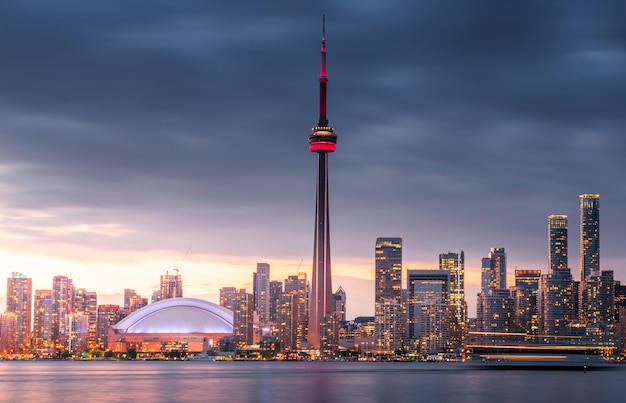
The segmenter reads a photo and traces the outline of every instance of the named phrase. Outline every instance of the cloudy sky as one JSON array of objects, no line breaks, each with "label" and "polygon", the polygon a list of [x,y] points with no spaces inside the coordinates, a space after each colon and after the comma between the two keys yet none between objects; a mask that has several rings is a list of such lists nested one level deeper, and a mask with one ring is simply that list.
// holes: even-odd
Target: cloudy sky
[{"label": "cloudy sky", "polygon": [[[33,278],[34,288],[50,288],[53,275],[68,275],[77,286],[98,292],[101,302],[120,303],[124,287],[149,297],[161,276],[179,266],[187,295],[216,301],[220,286],[250,287],[257,261],[271,263],[273,280],[311,269],[314,223],[316,156],[308,151],[307,137],[317,120],[321,15],[326,12],[329,86],[329,119],[338,136],[338,151],[330,157],[331,236],[335,289],[341,284],[348,294],[348,317],[373,313],[374,242],[377,236],[403,236],[405,269],[436,268],[439,252],[466,251],[468,303],[473,314],[481,259],[494,246],[506,247],[510,279],[515,267],[547,271],[547,216],[552,213],[569,215],[570,267],[578,278],[578,194],[601,194],[601,268],[615,270],[616,278],[626,282],[625,214],[626,198],[626,115],[626,5],[617,1],[434,1],[393,0],[277,1],[117,1],[67,0],[53,3],[27,0],[0,3],[2,61],[0,65],[0,277],[19,271]],[[0,295],[4,296],[6,283],[0,281]]]}]

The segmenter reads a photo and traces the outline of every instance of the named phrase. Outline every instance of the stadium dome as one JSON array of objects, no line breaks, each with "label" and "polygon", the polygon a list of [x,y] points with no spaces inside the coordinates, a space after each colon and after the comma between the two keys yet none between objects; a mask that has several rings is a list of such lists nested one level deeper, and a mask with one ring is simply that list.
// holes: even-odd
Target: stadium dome
[{"label": "stadium dome", "polygon": [[233,332],[233,312],[230,310],[213,303],[199,299],[191,298],[171,298],[152,303],[134,312],[116,324],[112,328],[115,333],[127,335],[136,334],[225,334]]}]

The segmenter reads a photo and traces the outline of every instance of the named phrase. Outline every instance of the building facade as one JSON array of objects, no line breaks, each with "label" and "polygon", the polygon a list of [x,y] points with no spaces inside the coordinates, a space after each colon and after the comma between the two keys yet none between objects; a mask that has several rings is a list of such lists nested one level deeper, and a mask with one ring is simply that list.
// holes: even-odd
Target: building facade
[{"label": "building facade", "polygon": [[31,345],[32,302],[32,279],[27,277],[21,273],[13,272],[11,277],[7,278],[7,291],[6,312],[13,313],[16,315],[16,348],[18,352],[26,351]]},{"label": "building facade", "polygon": [[564,215],[553,214],[548,217],[548,252],[549,250],[548,272],[552,273],[556,270],[566,269],[569,268],[568,263],[568,217]]}]

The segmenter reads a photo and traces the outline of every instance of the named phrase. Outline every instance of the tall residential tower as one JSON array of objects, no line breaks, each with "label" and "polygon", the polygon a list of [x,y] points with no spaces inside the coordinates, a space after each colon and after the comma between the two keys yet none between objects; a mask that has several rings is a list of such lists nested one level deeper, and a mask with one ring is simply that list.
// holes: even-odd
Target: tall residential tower
[{"label": "tall residential tower", "polygon": [[[332,333],[332,327],[326,325],[333,322],[334,310],[332,296],[329,221],[328,172],[328,154],[335,151],[337,138],[329,124],[326,112],[326,97],[327,91],[326,60],[325,22],[323,18],[321,49],[321,65],[319,81],[319,117],[317,125],[309,136],[309,150],[318,154],[318,162],[315,223],[314,252],[309,317],[308,340],[313,347],[323,349],[321,341],[327,339],[327,329]],[[320,331],[321,325],[324,331]]]},{"label": "tall residential tower", "polygon": [[580,265],[581,281],[585,281],[589,275],[593,272],[599,273],[600,269],[599,220],[599,194],[579,194],[580,204]]},{"label": "tall residential tower", "polygon": [[555,270],[568,269],[568,216],[553,214],[548,216],[549,260],[548,272],[552,274]]}]

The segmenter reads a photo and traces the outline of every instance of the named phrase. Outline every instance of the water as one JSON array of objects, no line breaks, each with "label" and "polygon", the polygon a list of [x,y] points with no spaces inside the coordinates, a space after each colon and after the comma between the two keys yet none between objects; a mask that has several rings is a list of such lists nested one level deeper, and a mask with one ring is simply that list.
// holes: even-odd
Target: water
[{"label": "water", "polygon": [[467,364],[454,363],[284,362],[244,362],[82,361],[0,361],[0,402],[164,402],[312,402],[382,402],[386,403],[407,402],[590,402],[626,402],[626,370],[593,371],[477,369]]}]

